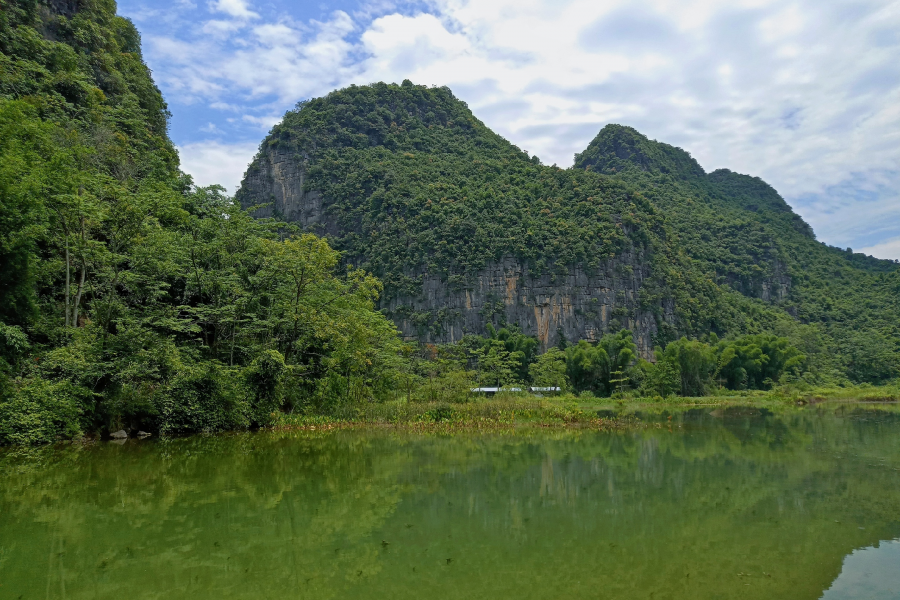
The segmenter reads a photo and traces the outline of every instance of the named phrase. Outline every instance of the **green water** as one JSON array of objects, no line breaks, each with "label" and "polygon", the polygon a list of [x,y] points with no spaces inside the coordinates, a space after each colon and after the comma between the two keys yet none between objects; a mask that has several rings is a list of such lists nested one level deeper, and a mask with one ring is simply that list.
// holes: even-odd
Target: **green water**
[{"label": "green water", "polygon": [[900,414],[850,407],[776,415],[745,409],[691,411],[643,429],[624,432],[560,431],[424,436],[385,431],[263,433],[110,443],[29,451],[0,450],[0,598],[429,598],[693,598],[900,598],[900,544],[889,541],[900,537]]}]

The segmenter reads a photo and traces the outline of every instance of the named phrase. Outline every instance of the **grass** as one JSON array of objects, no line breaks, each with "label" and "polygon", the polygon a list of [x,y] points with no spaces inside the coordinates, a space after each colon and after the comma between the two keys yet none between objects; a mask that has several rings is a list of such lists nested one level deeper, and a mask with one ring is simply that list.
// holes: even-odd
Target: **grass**
[{"label": "grass", "polygon": [[610,430],[636,426],[636,420],[629,416],[599,416],[596,411],[568,398],[539,398],[532,396],[511,394],[464,403],[426,402],[422,403],[390,402],[343,409],[334,416],[280,415],[274,429],[341,429],[365,427],[390,427],[407,430],[440,432],[464,429],[489,430],[515,429],[525,427],[578,428]]},{"label": "grass", "polygon": [[382,427],[425,432],[450,432],[458,430],[505,430],[527,428],[573,428],[607,430],[620,430],[648,426],[636,413],[678,411],[692,408],[740,406],[784,410],[794,410],[823,403],[841,406],[851,403],[900,403],[900,385],[821,388],[804,388],[784,386],[768,391],[726,391],[712,396],[688,397],[648,398],[624,395],[616,398],[579,397],[571,394],[545,398],[524,394],[500,394],[491,398],[477,398],[465,403],[393,401],[341,408],[332,416],[289,414],[280,414],[274,426],[275,430],[322,430]]}]

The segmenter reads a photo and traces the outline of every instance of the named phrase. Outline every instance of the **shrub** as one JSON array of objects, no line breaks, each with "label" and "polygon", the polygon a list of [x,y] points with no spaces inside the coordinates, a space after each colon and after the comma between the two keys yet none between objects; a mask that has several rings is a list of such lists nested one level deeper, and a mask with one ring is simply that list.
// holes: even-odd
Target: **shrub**
[{"label": "shrub", "polygon": [[251,408],[247,400],[248,392],[237,372],[212,362],[183,368],[169,384],[160,389],[154,400],[158,416],[158,429],[161,434],[177,434],[197,431],[210,432],[242,428],[248,425]]},{"label": "shrub", "polygon": [[680,367],[677,362],[669,360],[660,360],[655,364],[645,361],[640,361],[639,367],[642,377],[639,393],[644,396],[659,397],[666,397],[678,394],[682,388]]},{"label": "shrub", "polygon": [[252,425],[267,425],[273,420],[273,414],[281,408],[284,400],[283,384],[286,371],[286,367],[283,355],[275,350],[267,350],[254,360],[252,364],[246,369],[245,375],[251,394],[250,420]]},{"label": "shrub", "polygon": [[81,435],[80,420],[82,413],[82,401],[91,394],[88,391],[66,382],[53,383],[39,379],[18,380],[10,399],[0,404],[0,444],[11,444],[30,445],[48,443]]}]

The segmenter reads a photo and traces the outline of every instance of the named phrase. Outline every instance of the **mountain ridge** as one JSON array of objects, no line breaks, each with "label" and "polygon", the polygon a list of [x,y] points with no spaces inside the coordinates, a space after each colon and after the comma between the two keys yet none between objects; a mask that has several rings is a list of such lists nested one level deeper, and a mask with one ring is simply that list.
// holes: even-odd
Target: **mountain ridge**
[{"label": "mountain ridge", "polygon": [[[858,291],[874,284],[892,307],[897,302],[886,286],[861,280],[879,274],[896,278],[896,264],[848,254],[815,241],[813,229],[762,179],[720,168],[709,173],[685,150],[649,139],[631,127],[607,124],[568,168],[548,167],[488,129],[449,89],[420,87],[408,82],[352,86],[299,105],[265,139],[236,196],[244,207],[269,204],[256,215],[297,222],[328,237],[350,262],[383,277],[387,291],[381,305],[408,337],[431,342],[451,341],[466,333],[482,333],[486,325],[516,324],[540,338],[544,347],[575,336],[589,339],[622,327],[634,328],[642,355],[650,357],[652,347],[683,335],[698,335],[711,331],[723,335],[839,321],[858,311],[846,305],[834,316],[833,304],[843,302],[827,280],[844,269]],[[879,307],[860,321],[892,329],[886,311]],[[639,282],[614,279],[613,270],[639,271]],[[606,290],[602,295],[582,294],[573,282],[583,275],[586,287]],[[535,281],[547,274],[542,299],[523,280]],[[389,249],[384,237],[407,240],[406,246]],[[470,220],[462,236],[455,219]],[[549,318],[531,316],[549,309]],[[590,315],[591,302],[602,308]],[[818,271],[811,286],[809,270]],[[457,208],[436,208],[448,202]],[[830,298],[810,298],[815,292]]]}]

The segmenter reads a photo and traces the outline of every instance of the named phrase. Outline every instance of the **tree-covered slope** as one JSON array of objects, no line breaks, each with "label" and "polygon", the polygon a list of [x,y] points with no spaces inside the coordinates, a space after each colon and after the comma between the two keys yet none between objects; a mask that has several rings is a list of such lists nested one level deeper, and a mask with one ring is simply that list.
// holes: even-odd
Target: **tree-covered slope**
[{"label": "tree-covered slope", "polygon": [[640,189],[653,204],[665,214],[678,245],[719,284],[729,286],[749,296],[760,297],[795,317],[798,322],[818,325],[826,336],[822,343],[832,343],[830,350],[839,355],[852,378],[858,381],[886,379],[894,371],[900,346],[900,266],[895,261],[881,260],[817,242],[812,230],[787,204],[775,190],[760,179],[722,169],[707,174],[684,150],[650,140],[630,127],[611,125],[604,128],[582,153],[576,155],[573,168],[602,173]]},{"label": "tree-covered slope", "polygon": [[375,273],[386,284],[383,305],[406,332],[430,341],[451,341],[466,333],[484,333],[486,323],[518,323],[527,333],[539,336],[545,347],[562,339],[593,338],[622,326],[634,328],[644,355],[652,352],[653,343],[674,335],[679,324],[686,330],[710,330],[713,318],[721,318],[721,293],[668,242],[663,215],[637,190],[614,179],[583,170],[568,170],[545,166],[485,127],[447,88],[431,88],[405,83],[353,86],[298,105],[271,131],[247,173],[237,197],[244,207],[261,206],[255,214],[298,223],[326,235],[350,263]]},{"label": "tree-covered slope", "polygon": [[[882,367],[853,379],[877,379],[895,372],[898,350],[896,265],[818,244],[810,227],[762,180],[722,169],[709,174],[684,150],[652,141],[629,127],[606,126],[568,170],[545,166],[486,128],[449,90],[405,83],[353,86],[298,105],[272,130],[249,168],[238,197],[245,207],[258,206],[255,214],[298,223],[328,236],[350,263],[372,271],[385,281],[386,291],[382,306],[406,332],[427,340],[450,341],[460,333],[482,333],[486,324],[517,324],[546,343],[560,337],[543,337],[544,323],[528,316],[548,306],[554,314],[549,327],[590,339],[625,326],[661,345],[684,334],[694,336],[712,332],[725,336],[769,331],[789,336],[826,371],[843,374],[847,357],[865,347],[876,348]],[[610,289],[612,300],[588,298],[575,283],[583,273],[586,286]],[[629,269],[641,274],[639,282],[607,275]],[[631,295],[638,301],[617,303],[614,297]],[[604,309],[591,316],[592,301]],[[646,326],[647,313],[656,322]]]},{"label": "tree-covered slope", "polygon": [[0,223],[0,269],[3,275],[0,285],[0,317],[11,324],[23,324],[34,315],[44,277],[34,260],[41,238],[33,234],[57,218],[60,227],[74,227],[65,210],[51,210],[42,200],[49,196],[79,196],[112,193],[107,183],[172,178],[178,169],[177,156],[167,134],[168,109],[142,60],[139,35],[130,20],[115,16],[115,3],[100,0],[76,3],[3,0],[0,15],[0,89],[3,162],[0,183],[4,208]]},{"label": "tree-covered slope", "polygon": [[[409,278],[413,271],[440,273],[444,277],[469,275],[506,256],[516,256],[543,270],[577,263],[592,267],[631,244],[649,245],[659,232],[659,218],[645,201],[614,180],[545,166],[485,127],[447,88],[429,88],[405,83],[401,86],[382,84],[344,89],[308,102],[287,113],[265,141],[263,150],[278,149],[305,170],[305,187],[324,195],[328,217],[315,224],[321,231],[332,233],[349,258],[380,273],[389,291],[416,292],[418,282]],[[237,196],[247,206],[271,201],[246,184]],[[249,167],[248,180],[261,168],[257,160]]]},{"label": "tree-covered slope", "polygon": [[30,443],[122,427],[167,432],[228,429],[269,422],[273,411],[288,405],[320,405],[385,394],[400,343],[395,327],[373,307],[382,286],[374,277],[338,266],[339,255],[317,237],[273,228],[250,217],[218,188],[198,189],[178,168],[178,157],[167,135],[167,108],[141,57],[139,35],[130,21],[118,16],[112,0],[0,0],[0,391],[0,443]]}]

